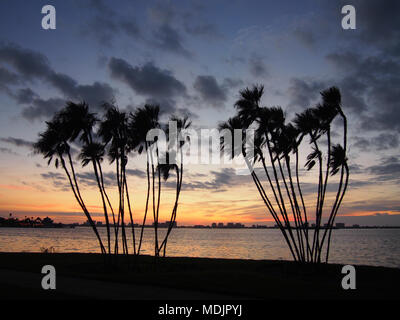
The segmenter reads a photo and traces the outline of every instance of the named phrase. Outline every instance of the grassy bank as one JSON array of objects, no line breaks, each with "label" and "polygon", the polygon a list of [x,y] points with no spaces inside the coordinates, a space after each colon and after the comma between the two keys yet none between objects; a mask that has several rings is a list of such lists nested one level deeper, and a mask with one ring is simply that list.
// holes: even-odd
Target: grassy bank
[{"label": "grassy bank", "polygon": [[[40,253],[0,253],[0,268],[18,271],[25,271],[40,273],[42,266],[47,264],[54,265],[57,271],[57,275],[122,283],[142,284],[173,288],[226,294],[253,299],[306,299],[310,298],[327,299],[333,298],[342,299],[372,298],[387,299],[399,299],[398,289],[400,284],[400,269],[364,266],[356,266],[357,290],[342,290],[341,283],[342,276],[341,271],[342,266],[333,264],[316,266],[300,264],[288,261],[211,259],[199,258],[182,258],[174,257],[155,259],[150,256],[130,257],[129,265],[126,257],[119,256],[119,267],[115,269],[105,269],[103,257],[99,254],[67,253],[44,254]],[[8,286],[2,286],[2,297],[6,296],[4,288],[10,293],[19,291]]]}]

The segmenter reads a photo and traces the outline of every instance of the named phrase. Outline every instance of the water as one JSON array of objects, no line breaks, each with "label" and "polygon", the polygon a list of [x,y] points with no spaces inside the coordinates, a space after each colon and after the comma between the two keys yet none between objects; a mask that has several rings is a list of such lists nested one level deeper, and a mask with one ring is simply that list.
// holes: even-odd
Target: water
[{"label": "water", "polygon": [[[278,259],[291,260],[290,253],[279,230],[273,229],[202,229],[182,228],[173,230],[168,243],[167,256],[182,256],[220,258],[265,259]],[[333,235],[331,249],[330,262],[336,263],[383,266],[400,268],[400,229],[341,229],[333,231]],[[40,252],[42,248],[54,247],[56,252],[99,252],[98,244],[93,232],[90,228],[78,227],[74,229],[45,229],[23,228],[0,228],[0,252]],[[154,253],[153,244],[153,229],[146,228],[142,253],[149,254]],[[105,228],[99,228],[101,236],[105,239],[106,232]],[[129,235],[129,244],[132,249],[132,239]],[[161,229],[161,234],[165,233],[165,229]]]}]

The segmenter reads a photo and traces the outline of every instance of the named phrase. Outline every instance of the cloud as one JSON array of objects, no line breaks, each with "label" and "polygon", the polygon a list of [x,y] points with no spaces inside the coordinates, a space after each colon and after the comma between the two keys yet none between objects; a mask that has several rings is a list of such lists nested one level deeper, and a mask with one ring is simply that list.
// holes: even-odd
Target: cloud
[{"label": "cloud", "polygon": [[[95,107],[100,103],[104,101],[109,101],[113,99],[115,91],[111,86],[105,83],[95,82],[90,85],[85,85],[79,84],[76,80],[65,74],[56,72],[51,66],[46,56],[41,53],[20,47],[11,43],[0,45],[0,61],[7,63],[19,72],[19,76],[32,81],[39,79],[47,82],[57,89],[68,99],[75,99],[84,100]],[[12,96],[19,102],[24,102],[33,98],[33,91],[29,89],[23,89]],[[50,107],[41,101],[37,102],[34,108],[38,109],[41,104],[47,109]],[[40,114],[47,114],[47,110],[42,110]]]},{"label": "cloud", "polygon": [[[66,176],[64,174],[57,172],[49,172],[41,174],[41,178],[48,180],[52,180],[55,187],[60,189],[67,190],[69,187]],[[96,177],[94,172],[81,172],[76,174],[79,184],[86,187],[96,187],[98,186]],[[112,171],[107,172],[103,172],[103,180],[106,187],[113,187],[117,186],[116,174]],[[138,169],[127,169],[125,173],[129,176],[141,178],[145,178],[147,174],[143,171]]]},{"label": "cloud", "polygon": [[[357,112],[362,118],[361,126],[365,129],[370,130],[395,130],[400,132],[400,110],[399,105],[400,97],[400,93],[397,89],[400,85],[400,64],[397,59],[382,55],[366,56],[351,52],[345,52],[341,53],[334,53],[327,55],[327,59],[336,67],[340,69],[345,75],[342,81],[343,88],[354,94],[353,97],[358,97],[360,103],[347,99],[346,108],[350,108]],[[368,104],[364,103],[368,100]],[[359,114],[364,111],[364,114]]]},{"label": "cloud", "polygon": [[1,147],[0,148],[0,153],[10,154],[14,155],[18,155],[18,154],[9,148]]},{"label": "cloud", "polygon": [[302,109],[306,108],[311,107],[313,103],[315,103],[320,96],[319,92],[320,92],[328,86],[325,83],[325,82],[313,79],[309,79],[292,78],[290,81],[290,85],[288,89],[289,99],[290,97],[289,107],[299,108]]},{"label": "cloud", "polygon": [[22,89],[18,89],[14,96],[17,102],[21,104],[27,104],[31,103],[36,99],[39,97],[32,89],[28,88],[24,88]]},{"label": "cloud", "polygon": [[134,67],[124,60],[112,57],[110,60],[109,67],[112,77],[125,83],[138,94],[141,95],[153,98],[171,98],[186,95],[186,88],[184,84],[175,78],[171,71],[159,68],[152,63],[149,62],[142,66],[138,66]]},{"label": "cloud", "polygon": [[356,0],[352,2],[357,10],[357,20],[363,23],[357,23],[357,28],[360,36],[359,37],[361,41],[368,45],[373,45],[388,54],[397,55],[400,53],[400,43],[398,40],[400,37],[400,22],[397,14],[400,10],[400,3],[395,0],[386,0],[384,6],[383,4],[373,0]]},{"label": "cloud", "polygon": [[218,108],[222,108],[224,103],[227,99],[227,92],[226,88],[218,83],[214,76],[206,75],[197,76],[194,83],[193,87],[200,95],[205,102],[210,103],[214,106]]},{"label": "cloud", "polygon": [[21,83],[21,79],[20,78],[16,73],[12,72],[5,68],[1,66],[0,67],[0,85],[13,85]]},{"label": "cloud", "polygon": [[380,181],[393,181],[397,183],[400,183],[400,162],[399,158],[392,156],[391,157],[387,157],[382,159],[380,163],[377,165],[371,166],[367,169],[370,173],[375,175],[377,180]]},{"label": "cloud", "polygon": [[123,17],[110,7],[106,5],[103,1],[98,0],[96,1],[91,1],[88,3],[77,5],[84,6],[88,6],[95,15],[87,21],[87,23],[82,25],[81,29],[83,34],[92,36],[101,45],[107,47],[112,47],[114,39],[118,39],[120,35],[125,35],[136,40],[141,38],[141,31],[135,20],[132,16],[128,18]]},{"label": "cloud", "polygon": [[33,146],[33,142],[26,140],[18,138],[10,137],[6,138],[0,138],[0,141],[11,144],[18,147],[26,147],[30,148]]},{"label": "cloud", "polygon": [[386,150],[390,150],[399,147],[399,138],[397,134],[386,133],[382,133],[377,136],[370,138],[361,137],[357,136],[353,137],[354,142],[353,145],[354,146],[362,151],[368,151],[375,150],[379,151]]},{"label": "cloud", "polygon": [[126,169],[126,174],[129,176],[135,176],[140,178],[144,178],[146,177],[146,173],[142,170],[138,169]]},{"label": "cloud", "polygon": [[257,56],[254,56],[249,59],[249,66],[250,72],[253,76],[258,77],[263,77],[269,74],[266,66],[262,58]]},{"label": "cloud", "polygon": [[26,119],[33,121],[39,119],[46,119],[51,117],[64,106],[66,100],[59,98],[55,98],[43,99],[39,98],[33,100],[31,106],[25,107],[22,111],[22,116]]},{"label": "cloud", "polygon": [[182,37],[178,30],[167,24],[163,24],[156,29],[153,33],[154,40],[154,44],[161,49],[175,53],[183,56],[187,58],[190,58],[194,55],[184,47]]},{"label": "cloud", "polygon": [[195,36],[205,36],[209,38],[220,38],[221,36],[215,24],[209,23],[202,23],[194,25],[191,25],[188,20],[185,25],[185,31],[189,34]]},{"label": "cloud", "polygon": [[11,65],[20,73],[25,77],[31,80],[37,77],[44,78],[42,77],[47,77],[53,73],[52,69],[50,67],[49,62],[46,56],[40,53],[27,49],[22,48],[16,45],[10,44],[4,44],[0,46],[0,61],[6,62]]}]

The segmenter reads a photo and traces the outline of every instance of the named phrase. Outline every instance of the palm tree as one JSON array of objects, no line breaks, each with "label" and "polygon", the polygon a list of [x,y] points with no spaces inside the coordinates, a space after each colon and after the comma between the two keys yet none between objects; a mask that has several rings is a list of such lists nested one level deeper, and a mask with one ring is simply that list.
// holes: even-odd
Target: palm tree
[{"label": "palm tree", "polygon": [[82,163],[84,167],[89,163],[85,160],[92,162],[95,175],[102,201],[106,225],[108,248],[108,253],[111,254],[110,226],[105,198],[109,203],[109,199],[104,186],[103,176],[101,166],[104,154],[104,146],[98,143],[93,143],[93,128],[98,120],[94,113],[89,112],[89,106],[86,102],[76,103],[69,101],[66,105],[60,112],[59,115],[60,116],[70,132],[70,142],[74,142],[78,137],[83,144],[81,156],[82,156]]},{"label": "palm tree", "polygon": [[[155,193],[155,168],[152,149],[154,142],[147,141],[146,137],[149,130],[160,127],[159,118],[159,106],[147,104],[142,108],[138,108],[135,112],[130,114],[128,125],[128,144],[130,150],[135,150],[140,154],[144,151],[146,152],[147,164],[147,190],[146,205],[140,236],[137,253],[138,255],[140,253],[143,237],[144,228],[147,216],[150,192],[150,162],[151,162],[153,205],[153,214],[155,234],[155,256],[159,256],[158,245],[158,212],[156,212]],[[158,190],[159,194],[158,199],[160,198],[161,174],[160,168],[158,168],[159,187]],[[156,207],[159,208],[159,203]]]},{"label": "palm tree", "polygon": [[[322,102],[314,108],[310,108],[295,116],[294,124],[286,123],[285,112],[279,107],[264,107],[259,105],[264,91],[263,86],[254,86],[240,91],[240,97],[235,104],[237,111],[236,115],[220,125],[220,129],[241,129],[243,134],[247,128],[255,128],[254,145],[255,152],[251,159],[244,144],[236,144],[232,149],[227,150],[232,157],[242,155],[249,167],[254,182],[260,195],[284,236],[294,259],[299,261],[320,262],[320,257],[326,233],[320,243],[319,235],[329,174],[338,163],[342,171],[341,186],[343,182],[344,171],[348,179],[348,171],[345,159],[347,134],[347,121],[341,108],[340,93],[338,89],[333,87],[321,92]],[[299,164],[299,148],[307,135],[310,139],[312,151],[307,157],[305,168],[310,171],[317,163],[319,164],[318,187],[316,206],[316,226],[313,237],[312,248],[309,242],[309,233],[307,211],[300,181]],[[331,148],[331,123],[339,113],[342,117],[344,124],[344,148]],[[264,187],[253,168],[256,162],[261,163],[273,195],[268,196]],[[331,232],[333,221],[344,195],[347,184],[346,179],[344,188],[340,187],[328,223],[330,227],[329,236]],[[318,141],[321,137],[327,135],[328,146],[325,176],[323,172],[323,162],[324,156]],[[292,231],[289,216],[289,209],[292,213],[296,237]],[[295,170],[292,171],[291,153],[295,154]],[[221,139],[221,148],[226,148]],[[270,168],[266,165],[268,160]],[[337,150],[343,150],[342,154]]]},{"label": "palm tree", "polygon": [[125,190],[126,190],[129,213],[130,213],[132,234],[133,238],[133,249],[135,254],[136,248],[132,212],[129,199],[129,195],[126,178],[126,167],[128,160],[128,153],[129,153],[127,132],[128,126],[128,118],[126,113],[119,111],[117,107],[106,102],[103,106],[106,110],[104,118],[99,127],[98,134],[101,137],[104,144],[109,145],[108,150],[108,156],[111,163],[116,163],[116,171],[119,199],[119,208],[117,222],[115,219],[115,215],[113,214],[114,229],[115,235],[115,254],[118,254],[118,240],[119,226],[121,226],[123,253],[128,254],[128,247],[125,229],[124,213],[125,207]]},{"label": "palm tree", "polygon": [[[45,131],[39,134],[39,139],[34,145],[34,149],[35,153],[42,154],[45,159],[48,159],[48,166],[54,158],[55,165],[57,169],[61,165],[67,177],[75,198],[82,209],[94,232],[98,240],[102,254],[106,252],[100,236],[88,210],[87,209],[80,193],[79,186],[77,182],[73,163],[71,155],[71,148],[68,142],[71,136],[71,131],[69,126],[64,122],[62,117],[58,114],[56,114],[51,121],[46,122],[47,127]],[[71,174],[66,164],[65,157],[68,158]]]},{"label": "palm tree", "polygon": [[79,156],[82,161],[82,166],[84,167],[91,163],[92,163],[96,179],[101,197],[102,201],[105,219],[107,231],[107,235],[108,253],[111,254],[111,248],[110,229],[108,215],[107,210],[107,206],[104,193],[103,192],[104,186],[104,182],[100,178],[100,174],[98,168],[100,168],[100,165],[103,160],[105,151],[104,149],[104,145],[96,142],[91,142],[84,145],[81,152]]},{"label": "palm tree", "polygon": [[[165,164],[159,164],[159,169],[163,176],[164,181],[167,181],[170,175],[170,170],[175,170],[176,176],[176,194],[174,206],[172,211],[168,228],[167,232],[160,246],[159,251],[163,250],[163,256],[166,257],[166,249],[169,236],[175,224],[177,214],[179,197],[182,185],[183,175],[183,147],[185,143],[189,141],[182,136],[182,132],[189,129],[192,123],[187,116],[180,118],[177,116],[172,116],[170,119],[171,122],[176,122],[177,127],[176,146],[178,146],[178,150],[173,150],[169,149],[167,155],[167,160]],[[166,129],[167,134],[167,138],[170,143],[170,147],[174,145],[176,144],[172,141],[172,135],[170,135],[169,128]],[[175,160],[173,164],[169,155],[177,156],[177,151],[179,151],[180,157],[180,161],[176,161]],[[180,168],[176,163],[180,162]]]}]

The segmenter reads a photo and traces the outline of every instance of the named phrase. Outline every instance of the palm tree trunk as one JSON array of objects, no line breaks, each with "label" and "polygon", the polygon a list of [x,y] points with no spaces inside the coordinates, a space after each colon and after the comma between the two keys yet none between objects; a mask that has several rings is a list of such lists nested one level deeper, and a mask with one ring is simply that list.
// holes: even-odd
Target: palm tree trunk
[{"label": "palm tree trunk", "polygon": [[[299,174],[299,161],[298,148],[297,146],[295,151],[296,161],[296,181],[298,190],[302,204],[304,215],[305,231],[307,250],[307,261],[310,262],[311,250],[309,242],[309,232],[308,234],[309,227],[308,223],[307,212],[302,192],[300,183]],[[298,146],[302,140],[302,136],[297,144]]]},{"label": "palm tree trunk", "polygon": [[298,249],[296,242],[293,235],[288,217],[283,198],[282,193],[281,191],[278,177],[277,172],[273,158],[270,142],[267,135],[266,139],[268,150],[275,179],[278,191],[279,196],[281,203],[283,211],[282,213],[284,214],[283,216],[285,220],[285,226],[288,230],[288,232],[293,243],[298,259],[301,260],[301,256]]},{"label": "palm tree trunk", "polygon": [[[308,250],[309,246],[308,242],[308,238],[306,234],[305,229],[304,223],[302,218],[301,211],[299,204],[297,200],[297,194],[296,194],[293,182],[290,165],[290,160],[289,156],[286,156],[286,163],[288,174],[290,186],[292,194],[292,197],[297,214],[298,225],[301,239],[301,243],[303,252],[303,256],[304,260],[308,262],[308,258],[306,258],[306,255],[308,256]],[[304,246],[304,242],[306,243],[306,247]],[[307,254],[305,254],[306,250]],[[304,241],[303,239],[304,236]]]},{"label": "palm tree trunk", "polygon": [[163,257],[167,256],[166,255],[166,249],[169,235],[172,230],[174,222],[176,217],[176,213],[177,209],[179,196],[180,190],[180,176],[178,168],[176,171],[177,178],[176,183],[176,196],[174,205],[173,209],[171,213],[171,216],[167,232],[165,236],[163,241],[160,246],[160,251],[163,250]]},{"label": "palm tree trunk", "polygon": [[286,180],[285,174],[284,174],[280,159],[278,158],[278,162],[279,168],[284,185],[289,201],[291,208],[294,221],[295,225],[296,232],[300,254],[300,261],[304,261],[304,247],[302,243],[302,239],[300,233],[299,227],[297,219],[297,214],[294,205]]},{"label": "palm tree trunk", "polygon": [[[161,171],[159,161],[159,155],[158,144],[157,146],[157,162],[158,180],[158,197],[157,201],[156,218],[156,222],[158,228],[159,216],[160,201],[161,193]],[[158,254],[160,250],[158,240],[158,230],[157,232],[157,237],[156,242],[157,250]]]},{"label": "palm tree trunk", "polygon": [[329,234],[327,244],[326,259],[326,263],[328,263],[329,253],[331,238],[332,228],[333,230],[333,224],[337,214],[339,208],[344,196],[348,185],[349,177],[349,169],[347,164],[345,164],[346,176],[346,178],[342,195],[341,196],[337,206],[336,207],[334,215],[332,219],[331,225],[332,227],[329,228]]},{"label": "palm tree trunk", "polygon": [[98,166],[100,175],[101,185],[103,192],[104,195],[107,201],[109,207],[111,211],[113,220],[113,224],[115,235],[116,233],[116,225],[115,214],[109,198],[107,193],[105,189],[103,174],[101,166],[99,162],[98,161]]},{"label": "palm tree trunk", "polygon": [[133,248],[133,252],[135,256],[136,254],[136,243],[134,225],[133,216],[131,208],[129,193],[128,188],[125,169],[124,171],[124,183],[126,191],[126,195],[129,212],[131,225],[132,234]]},{"label": "palm tree trunk", "polygon": [[141,229],[140,237],[139,241],[137,254],[139,255],[140,253],[143,237],[144,229],[145,226],[148,209],[149,200],[150,192],[150,184],[151,186],[150,178],[149,159],[148,149],[147,146],[147,141],[146,144],[146,149],[147,169],[146,168],[147,176],[147,193],[145,211],[143,221]]},{"label": "palm tree trunk", "polygon": [[151,169],[152,175],[152,198],[153,208],[154,234],[155,240],[154,247],[155,257],[159,256],[158,255],[158,226],[156,216],[156,210],[155,191],[155,175],[154,160],[152,151],[150,148],[150,155],[151,165],[152,171]]},{"label": "palm tree trunk", "polygon": [[[125,164],[125,160],[121,160],[120,172],[120,176],[121,196],[121,230],[122,240],[123,250],[124,254],[128,254],[128,247],[126,235],[125,224],[124,218],[125,208],[125,197],[124,178]],[[124,159],[124,154],[122,154],[122,159]]]},{"label": "palm tree trunk", "polygon": [[311,140],[313,141],[315,148],[318,153],[319,170],[319,174],[318,193],[316,207],[316,225],[314,231],[313,243],[312,250],[312,261],[316,262],[317,257],[317,253],[319,249],[319,240],[320,218],[320,212],[319,208],[320,204],[320,200],[322,191],[322,183],[323,185],[322,176],[322,157],[314,136],[314,135],[310,133]]},{"label": "palm tree trunk", "polygon": [[121,202],[121,190],[119,172],[120,171],[119,166],[119,160],[117,156],[116,161],[116,167],[117,181],[119,197],[119,203],[118,210],[117,223],[115,229],[116,230],[115,237],[115,254],[118,255],[119,251],[119,241],[118,237],[120,221],[121,211],[120,212]]},{"label": "palm tree trunk", "polygon": [[108,250],[108,254],[111,254],[110,239],[110,232],[109,221],[108,217],[107,208],[100,180],[98,171],[97,166],[96,160],[93,160],[92,162],[95,175],[102,201],[105,219],[107,231],[107,238]]},{"label": "palm tree trunk", "polygon": [[283,235],[288,245],[293,258],[295,261],[297,260],[291,244],[286,232],[285,228],[283,227],[281,222],[270,201],[267,196],[265,191],[260,181],[254,171],[252,173],[253,182],[254,181],[259,192],[263,200],[270,212]]},{"label": "palm tree trunk", "polygon": [[[65,162],[62,156],[63,155],[59,155],[61,162],[63,168],[68,178],[71,188],[78,203],[81,207],[98,240],[102,254],[105,254],[106,252],[100,236],[96,227],[90,215],[83,202],[81,202],[81,198],[80,198],[78,193],[75,188],[79,187],[78,186],[73,184],[72,180],[67,168],[66,167]],[[70,154],[68,154],[70,161],[70,165],[73,166],[72,161],[70,157]]]}]

